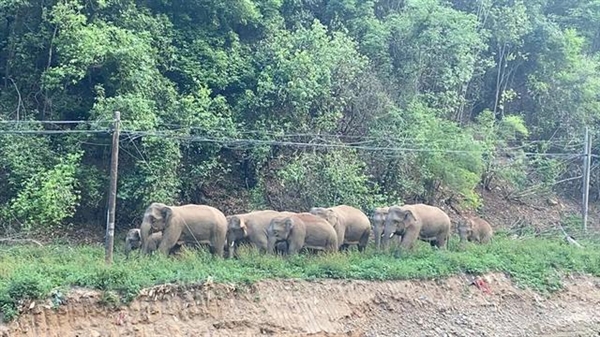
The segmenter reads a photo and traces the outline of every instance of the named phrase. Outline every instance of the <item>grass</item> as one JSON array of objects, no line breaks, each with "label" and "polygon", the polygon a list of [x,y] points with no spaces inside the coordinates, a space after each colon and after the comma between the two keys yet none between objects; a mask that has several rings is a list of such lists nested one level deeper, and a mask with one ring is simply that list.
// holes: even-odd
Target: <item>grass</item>
[{"label": "grass", "polygon": [[[565,244],[563,240],[548,238],[523,238],[515,240],[497,234],[493,243],[488,245],[469,245],[464,249],[459,249],[456,238],[452,239],[448,251],[433,250],[426,243],[419,243],[414,252],[400,254],[396,250],[389,253],[379,253],[370,248],[363,254],[354,251],[329,255],[301,255],[289,258],[261,255],[248,248],[239,259],[224,260],[212,258],[206,251],[184,250],[182,256],[167,258],[161,256],[139,257],[135,255],[127,261],[117,248],[114,263],[111,267],[104,265],[104,249],[99,246],[76,246],[55,245],[43,247],[15,247],[0,249],[0,308],[5,319],[16,317],[19,300],[51,297],[56,305],[60,304],[62,296],[73,285],[106,291],[106,301],[111,303],[133,299],[141,288],[168,282],[186,284],[202,282],[210,277],[216,282],[251,283],[262,279],[283,278],[311,279],[322,278],[378,280],[423,279],[444,277],[460,273],[480,274],[493,271],[506,272],[519,285],[529,287],[541,292],[551,292],[561,288],[561,274],[578,273],[600,276],[600,242],[582,242],[586,247],[582,249]],[[116,291],[118,298],[112,296]]]}]

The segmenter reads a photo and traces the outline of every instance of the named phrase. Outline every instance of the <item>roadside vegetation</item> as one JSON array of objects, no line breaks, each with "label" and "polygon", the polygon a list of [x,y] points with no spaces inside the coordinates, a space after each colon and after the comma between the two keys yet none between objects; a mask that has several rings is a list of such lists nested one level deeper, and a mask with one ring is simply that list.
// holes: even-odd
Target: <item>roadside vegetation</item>
[{"label": "roadside vegetation", "polygon": [[479,274],[496,271],[506,273],[520,286],[531,288],[541,292],[551,292],[561,289],[561,277],[566,274],[579,273],[600,276],[600,241],[581,241],[585,248],[579,248],[568,244],[563,240],[526,236],[515,239],[499,233],[490,245],[479,245],[469,244],[461,248],[456,237],[451,240],[449,251],[432,250],[429,245],[421,242],[412,253],[401,253],[393,248],[387,253],[376,252],[371,246],[364,255],[354,250],[348,253],[338,253],[331,255],[299,255],[289,258],[264,255],[250,249],[243,250],[239,259],[215,259],[205,250],[183,250],[180,256],[168,258],[159,255],[140,257],[134,254],[128,260],[118,251],[113,266],[106,266],[103,259],[104,251],[101,246],[79,246],[51,245],[43,247],[17,247],[0,249],[0,308],[6,320],[16,317],[21,300],[31,299],[50,298],[54,305],[60,305],[62,298],[72,286],[91,288],[118,294],[115,298],[107,296],[111,302],[126,303],[135,298],[141,288],[166,283],[190,284],[203,282],[209,279],[241,285],[267,279],[281,278],[290,279],[347,279],[380,280],[427,279],[446,277],[460,273]]}]

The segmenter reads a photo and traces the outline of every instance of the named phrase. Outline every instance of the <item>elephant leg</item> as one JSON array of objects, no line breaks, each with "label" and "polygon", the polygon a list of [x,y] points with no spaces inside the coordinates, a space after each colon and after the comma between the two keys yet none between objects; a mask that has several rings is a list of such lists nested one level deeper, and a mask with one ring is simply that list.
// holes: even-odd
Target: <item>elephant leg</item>
[{"label": "elephant leg", "polygon": [[408,250],[412,249],[413,246],[419,235],[419,230],[415,229],[411,229],[413,230],[407,230],[402,237],[400,244],[400,248],[404,250]]},{"label": "elephant leg", "polygon": [[215,235],[210,245],[210,250],[212,254],[217,256],[222,257],[224,256],[225,244],[226,242],[225,235],[219,236],[220,235]]},{"label": "elephant leg", "polygon": [[335,229],[338,242],[338,249],[340,249],[340,251],[344,243],[345,235],[346,228],[344,226],[340,225],[339,225],[334,228]]},{"label": "elephant leg", "polygon": [[446,248],[447,244],[447,239],[448,239],[447,235],[442,235],[444,236],[439,237],[434,241],[436,241],[436,245],[438,249],[442,249],[442,250]]},{"label": "elephant leg", "polygon": [[296,254],[301,250],[302,246],[302,245],[293,241],[288,241],[288,249],[287,251],[288,255],[292,255]]},{"label": "elephant leg", "polygon": [[365,249],[368,244],[369,239],[370,231],[365,231],[365,232],[361,238],[360,239],[357,247],[359,252],[364,252]]},{"label": "elephant leg", "polygon": [[276,253],[279,255],[284,255],[287,253],[288,249],[288,243],[285,241],[280,242],[276,243]]},{"label": "elephant leg", "polygon": [[162,239],[158,248],[158,250],[163,254],[168,256],[169,252],[175,245],[178,242],[181,235],[182,231],[181,227],[172,225],[170,226],[166,226],[163,232]]},{"label": "elephant leg", "polygon": [[348,251],[350,245],[345,243],[344,243],[339,247],[339,251],[344,252]]}]

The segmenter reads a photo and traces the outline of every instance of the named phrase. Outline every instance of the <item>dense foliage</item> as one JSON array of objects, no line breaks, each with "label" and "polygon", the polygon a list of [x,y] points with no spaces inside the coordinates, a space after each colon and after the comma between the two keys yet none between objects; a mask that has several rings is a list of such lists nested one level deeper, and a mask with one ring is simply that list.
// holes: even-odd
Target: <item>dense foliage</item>
[{"label": "dense foliage", "polygon": [[[143,1],[121,0],[0,0],[0,123],[0,130],[77,130],[82,132],[65,134],[13,134],[0,136],[0,220],[5,231],[57,225],[75,216],[80,223],[104,219],[110,151],[109,133],[91,133],[84,130],[109,130],[114,110],[121,111],[123,130],[119,173],[118,222],[128,224],[153,200],[168,203],[210,203],[227,212],[262,207],[296,210],[345,203],[367,210],[380,205],[399,202],[452,200],[474,208],[480,204],[476,187],[510,186],[526,195],[528,189],[548,192],[556,181],[578,175],[574,162],[544,153],[572,155],[582,149],[583,126],[589,125],[598,136],[597,120],[600,113],[600,0],[408,0],[388,1],[319,0]],[[572,180],[559,185],[575,190],[579,183]],[[61,120],[80,121],[70,124],[47,123]]]}]

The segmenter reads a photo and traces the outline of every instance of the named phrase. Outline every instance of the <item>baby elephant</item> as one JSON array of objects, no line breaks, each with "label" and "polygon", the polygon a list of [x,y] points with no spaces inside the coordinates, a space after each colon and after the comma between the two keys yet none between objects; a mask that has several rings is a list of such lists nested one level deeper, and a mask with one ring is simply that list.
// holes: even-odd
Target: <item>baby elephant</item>
[{"label": "baby elephant", "polygon": [[282,216],[272,219],[267,230],[268,242],[267,252],[274,253],[276,244],[283,242],[287,242],[287,254],[292,255],[297,254],[301,249],[305,248],[313,250],[323,250],[329,252],[337,251],[338,248],[337,235],[333,227],[327,221],[309,213],[301,213],[291,216]]},{"label": "baby elephant", "polygon": [[[129,230],[126,236],[125,241],[125,255],[128,257],[131,251],[139,249],[141,246],[141,237],[139,228],[135,228]],[[157,232],[152,234],[149,238],[149,250],[152,251],[156,250],[162,238],[162,232]]]},{"label": "baby elephant", "polygon": [[486,244],[489,243],[493,235],[493,230],[490,224],[485,220],[481,218],[474,216],[470,216],[459,222],[457,230],[460,238],[460,243],[464,243],[466,239],[470,242],[474,242],[482,244]]},{"label": "baby elephant", "polygon": [[[125,241],[125,253],[126,257],[129,257],[130,252],[141,248],[141,234],[139,228],[135,228],[129,230],[126,236]],[[162,239],[162,232],[155,232],[150,235],[148,241],[148,252],[151,253],[158,249],[159,246]],[[172,254],[176,252],[183,244],[182,240],[176,244],[176,246],[169,252]]]}]

